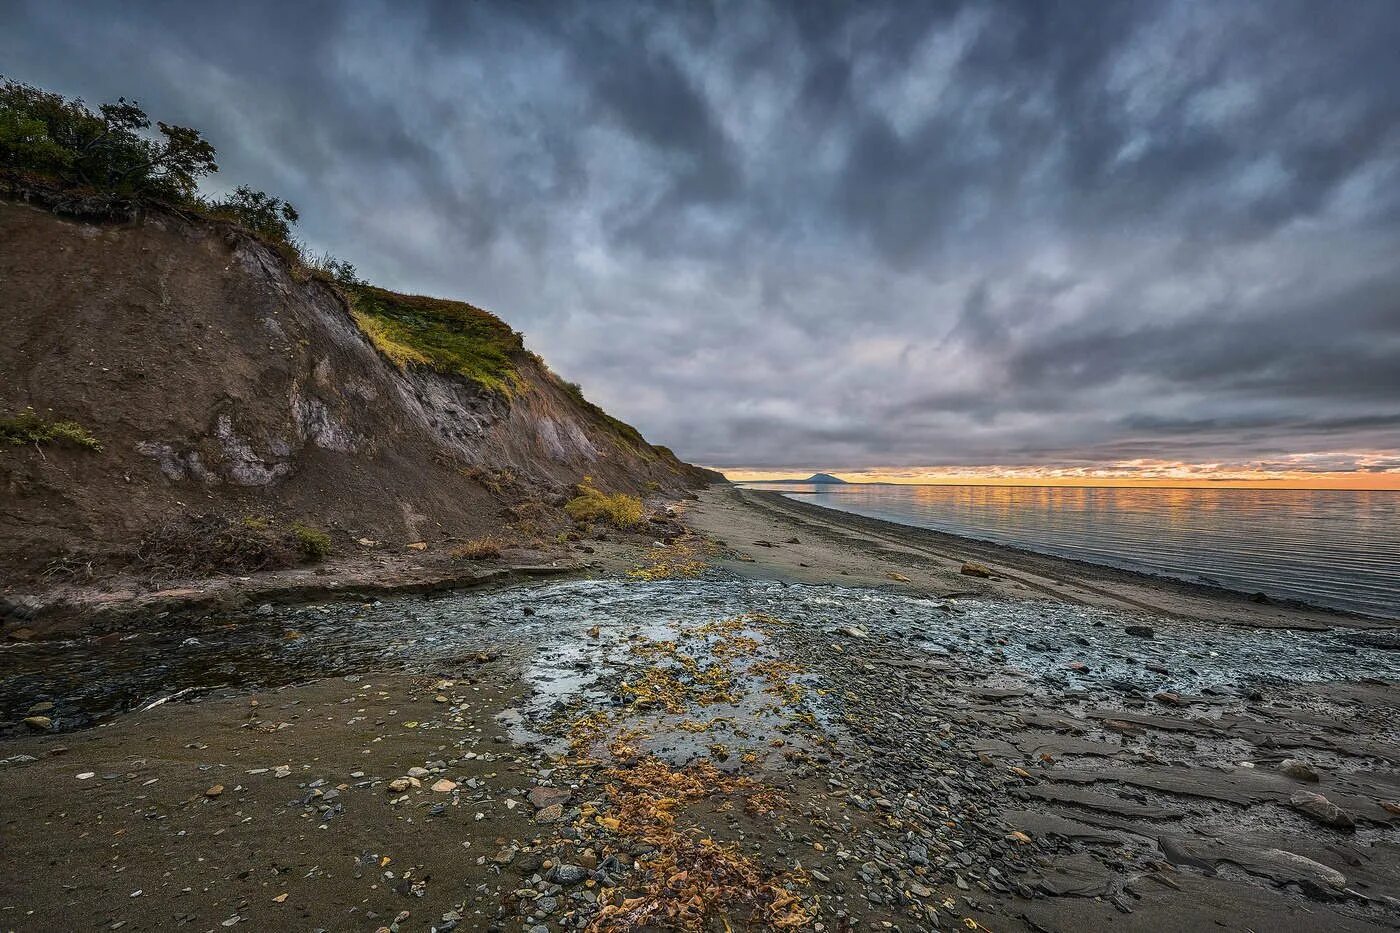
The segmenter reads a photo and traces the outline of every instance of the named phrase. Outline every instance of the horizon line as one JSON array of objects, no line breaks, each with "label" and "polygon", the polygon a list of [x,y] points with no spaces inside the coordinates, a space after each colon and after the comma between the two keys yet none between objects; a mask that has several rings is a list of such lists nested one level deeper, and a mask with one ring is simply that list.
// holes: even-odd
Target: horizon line
[{"label": "horizon line", "polygon": [[[1229,489],[1266,489],[1296,491],[1400,492],[1400,474],[1395,474],[1395,485],[1342,485],[1347,474],[1332,474],[1337,477],[1332,484],[1321,482],[1313,483],[1296,477],[1215,480],[1191,478],[1171,479],[1154,479],[1111,478],[1091,479],[1069,478],[1060,482],[1031,479],[1019,481],[1013,478],[996,477],[985,480],[968,481],[961,478],[951,481],[927,480],[896,480],[882,479],[852,480],[830,471],[813,471],[827,473],[843,480],[840,484],[809,484],[814,485],[869,485],[935,487],[1070,488]],[[806,477],[781,476],[732,478],[722,469],[717,469],[730,484],[777,482],[800,485],[806,483]]]}]

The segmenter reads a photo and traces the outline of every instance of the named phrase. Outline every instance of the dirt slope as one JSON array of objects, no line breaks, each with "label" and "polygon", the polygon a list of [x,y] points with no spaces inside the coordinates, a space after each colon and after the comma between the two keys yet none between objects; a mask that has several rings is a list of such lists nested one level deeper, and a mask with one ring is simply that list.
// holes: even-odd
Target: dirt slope
[{"label": "dirt slope", "polygon": [[516,392],[502,394],[461,376],[389,361],[360,330],[343,295],[323,282],[297,275],[280,254],[234,227],[156,210],[136,224],[88,223],[59,217],[39,207],[0,203],[0,419],[32,407],[44,419],[77,421],[103,444],[100,452],[65,444],[0,447],[0,573],[8,587],[60,575],[115,568],[146,534],[190,515],[214,514],[230,520],[266,515],[276,522],[304,521],[328,530],[337,548],[362,537],[394,544],[467,538],[507,529],[523,535],[556,534],[562,520],[558,510],[570,485],[587,474],[607,490],[670,494],[711,479],[589,404],[556,377],[503,325]]}]

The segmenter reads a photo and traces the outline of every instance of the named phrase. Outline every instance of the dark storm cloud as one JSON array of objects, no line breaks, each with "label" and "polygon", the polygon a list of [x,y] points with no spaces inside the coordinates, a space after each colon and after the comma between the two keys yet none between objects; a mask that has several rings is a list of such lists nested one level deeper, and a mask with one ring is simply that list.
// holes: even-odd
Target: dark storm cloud
[{"label": "dark storm cloud", "polygon": [[558,369],[607,407],[692,460],[724,466],[844,468],[995,464],[1102,464],[1139,459],[1374,472],[1400,463],[1400,41],[1400,9],[1388,0],[1332,6],[1307,1],[1050,4],[1040,2],[596,4],[394,2],[98,5],[49,1],[7,6],[0,72],[95,101],[134,95],[159,118],[201,126],[220,149],[219,187],[245,181],[289,197],[304,210],[303,236],[390,287],[463,297],[500,311]]}]

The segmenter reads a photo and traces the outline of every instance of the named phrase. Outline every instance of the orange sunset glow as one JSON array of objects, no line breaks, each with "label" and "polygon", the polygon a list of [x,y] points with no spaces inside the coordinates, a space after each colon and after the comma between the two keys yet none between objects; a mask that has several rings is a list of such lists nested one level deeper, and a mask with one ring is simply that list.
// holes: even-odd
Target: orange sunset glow
[{"label": "orange sunset glow", "polygon": [[[1025,467],[992,466],[867,469],[849,471],[825,470],[849,482],[930,485],[1098,487],[1126,487],[1322,489],[1400,491],[1400,470],[1366,471],[1333,471],[1229,469],[1213,465],[1159,463],[1153,462],[1079,468]],[[786,471],[747,469],[726,469],[721,471],[733,482],[761,482],[766,480],[800,478],[817,472],[819,468],[802,467]]]}]

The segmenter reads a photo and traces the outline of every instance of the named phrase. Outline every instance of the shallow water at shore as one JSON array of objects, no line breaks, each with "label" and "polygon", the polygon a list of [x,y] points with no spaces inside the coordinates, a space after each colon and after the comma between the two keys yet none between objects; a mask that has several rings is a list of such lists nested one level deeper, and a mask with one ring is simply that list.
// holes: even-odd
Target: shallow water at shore
[{"label": "shallow water at shore", "polygon": [[[9,645],[0,651],[0,721],[18,721],[35,702],[52,701],[58,728],[72,728],[179,695],[225,687],[268,687],[369,670],[429,671],[469,661],[474,652],[526,648],[564,656],[592,625],[641,627],[703,622],[760,612],[810,630],[814,637],[904,638],[926,649],[931,660],[990,673],[1024,673],[1048,693],[1085,686],[1140,691],[1240,690],[1272,682],[1327,682],[1394,675],[1396,652],[1379,646],[1388,637],[1349,632],[1228,629],[1061,604],[985,599],[937,600],[874,590],[721,579],[649,582],[594,580],[505,589],[489,593],[397,598],[368,604],[338,603],[293,607],[266,606],[243,615],[212,618],[174,628],[153,620],[150,632],[85,640]],[[1124,627],[1147,624],[1155,628],[1155,638],[1128,635]]]},{"label": "shallow water at shore", "polygon": [[751,483],[745,487],[779,492],[825,508],[1113,567],[1298,600],[1314,605],[1386,617],[1400,617],[1400,493],[1384,491],[952,486],[858,484],[832,485]]}]

